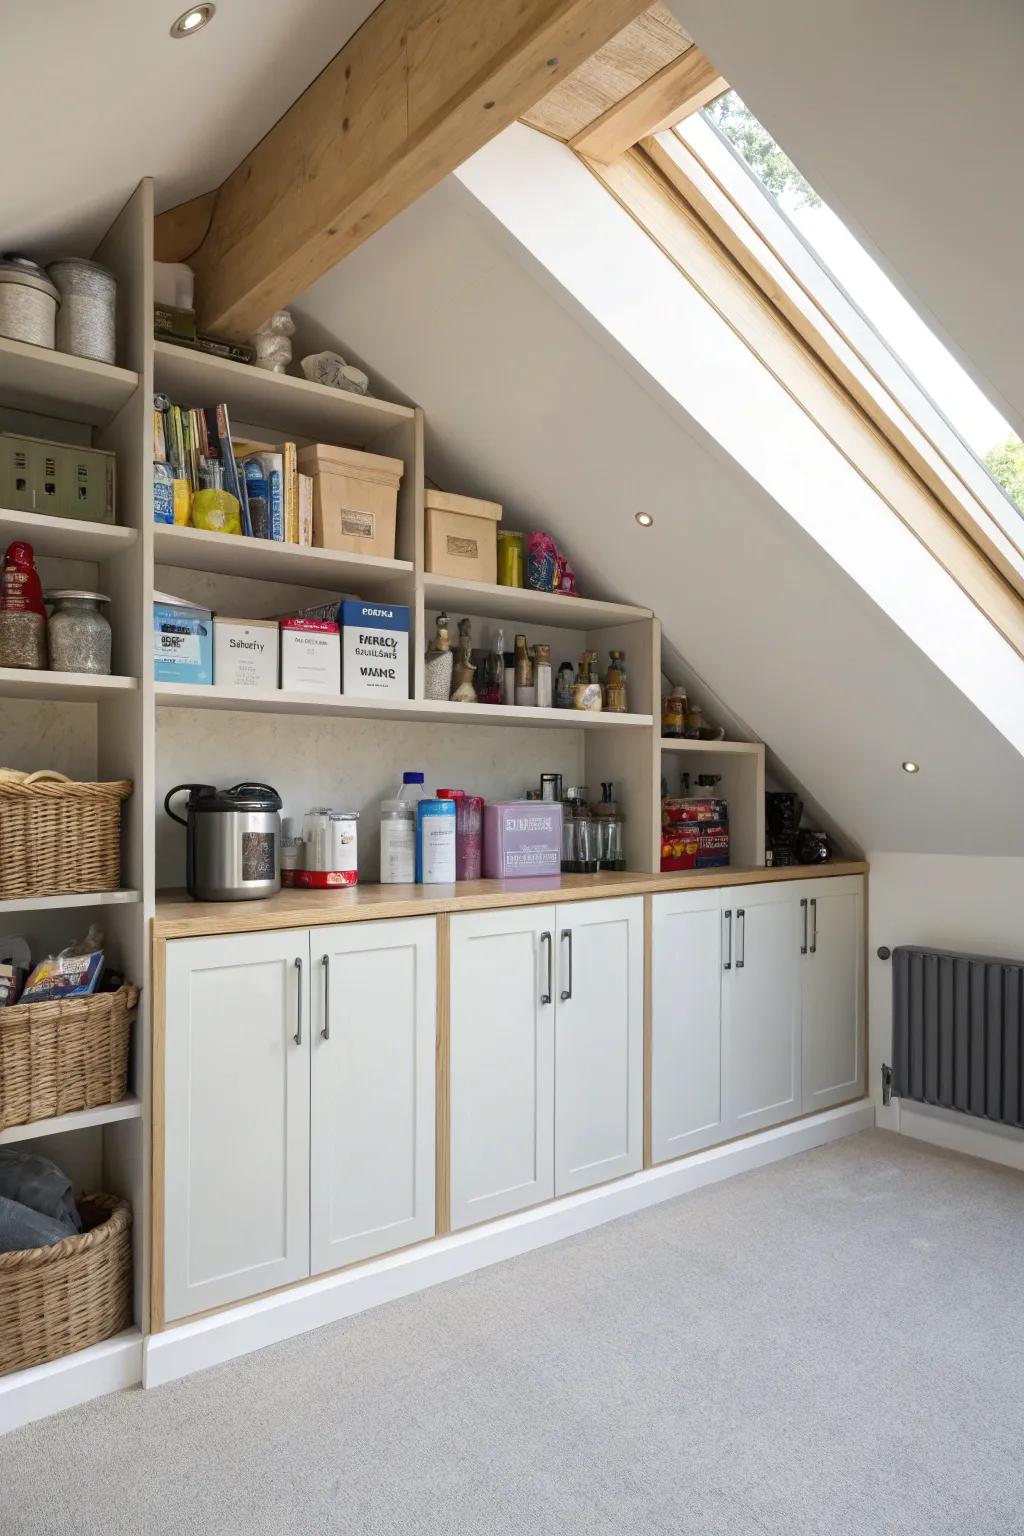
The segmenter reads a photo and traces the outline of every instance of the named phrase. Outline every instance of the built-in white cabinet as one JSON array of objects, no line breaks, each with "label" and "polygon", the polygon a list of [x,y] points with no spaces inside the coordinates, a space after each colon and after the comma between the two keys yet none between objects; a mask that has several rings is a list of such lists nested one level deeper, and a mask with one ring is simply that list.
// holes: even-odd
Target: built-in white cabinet
[{"label": "built-in white cabinet", "polygon": [[610,899],[454,915],[451,921],[451,1220],[455,1229],[498,1216],[634,1171],[642,1166],[643,898]]},{"label": "built-in white cabinet", "polygon": [[862,1090],[864,1029],[862,879],[852,876],[657,894],[652,897],[651,976],[651,1150],[655,1164],[855,1097]]},{"label": "built-in white cabinet", "polygon": [[436,974],[435,922],[429,917],[321,928],[177,940],[166,945],[164,1187],[164,1313],[168,1321],[238,1300],[430,1236],[434,1230],[434,1121]]},{"label": "built-in white cabinet", "polygon": [[310,1270],[315,1275],[426,1238],[435,1232],[435,1081],[436,939],[433,917],[345,924],[310,930],[313,985],[311,1050],[310,1223]]},{"label": "built-in white cabinet", "polygon": [[303,1278],[309,1274],[309,933],[301,930],[180,940],[166,945],[164,1190],[165,1314],[170,1319],[187,1316]]},{"label": "built-in white cabinet", "polygon": [[802,1103],[804,1112],[824,1109],[853,1098],[863,1085],[865,1008],[864,999],[863,881],[858,876],[806,881],[800,892],[801,941]]}]

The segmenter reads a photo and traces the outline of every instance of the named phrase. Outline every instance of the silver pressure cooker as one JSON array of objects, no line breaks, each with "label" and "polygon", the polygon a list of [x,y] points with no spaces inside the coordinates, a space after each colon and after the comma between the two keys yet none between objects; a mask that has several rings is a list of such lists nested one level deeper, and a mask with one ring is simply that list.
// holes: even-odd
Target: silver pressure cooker
[{"label": "silver pressure cooker", "polygon": [[[199,900],[230,901],[267,897],[280,890],[281,798],[275,790],[266,784],[244,782],[222,791],[209,784],[187,783],[176,786],[167,793],[164,803],[167,814],[186,828],[186,882],[189,895]],[[185,819],[170,808],[172,798],[186,789],[189,793]]]}]

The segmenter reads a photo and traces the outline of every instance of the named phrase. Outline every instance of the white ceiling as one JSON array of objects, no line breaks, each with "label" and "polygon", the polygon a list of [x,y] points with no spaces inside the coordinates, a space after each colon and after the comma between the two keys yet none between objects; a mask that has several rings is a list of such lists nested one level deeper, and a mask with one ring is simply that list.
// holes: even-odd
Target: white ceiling
[{"label": "white ceiling", "polygon": [[981,386],[1024,436],[1024,357],[1020,319],[1021,274],[1024,269],[1024,199],[1020,197],[1021,146],[1024,141],[1024,4],[1017,0],[790,0],[667,0],[677,17],[819,191],[875,254],[920,313],[956,352]]},{"label": "white ceiling", "polygon": [[376,0],[220,0],[212,23],[191,38],[175,41],[168,28],[186,6],[185,0],[10,0],[4,8],[0,65],[4,134],[0,165],[0,248],[46,257],[61,251],[90,252],[138,181],[147,174],[155,179],[158,210],[217,186],[308,85],[375,7]]},{"label": "white ceiling", "polygon": [[[549,527],[574,559],[584,592],[650,604],[661,616],[668,640],[773,749],[787,769],[864,848],[927,852],[1024,853],[1024,766],[1015,750],[835,563],[695,425],[666,410],[631,362],[453,178],[418,202],[306,293],[299,307],[308,346],[337,342],[362,358],[382,392],[399,387],[427,409],[428,471],[443,487],[500,499],[512,527]],[[656,525],[643,533],[632,519],[638,507],[652,512]],[[908,756],[925,765],[913,780],[898,770]]]}]

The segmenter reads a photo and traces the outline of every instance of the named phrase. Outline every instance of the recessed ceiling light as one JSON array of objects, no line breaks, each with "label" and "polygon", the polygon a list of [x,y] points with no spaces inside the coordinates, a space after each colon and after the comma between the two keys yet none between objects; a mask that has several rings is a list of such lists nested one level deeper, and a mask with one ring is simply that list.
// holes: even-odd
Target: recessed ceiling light
[{"label": "recessed ceiling light", "polygon": [[651,514],[644,512],[639,512],[635,514],[635,520],[640,527],[648,528],[652,526],[654,520]]},{"label": "recessed ceiling light", "polygon": [[917,762],[910,760],[906,760],[901,763],[901,767],[903,771],[909,774],[917,774],[920,770],[920,766]]},{"label": "recessed ceiling light", "polygon": [[183,13],[175,20],[170,29],[170,35],[174,38],[179,39],[191,36],[209,22],[215,14],[215,5],[211,3],[204,3],[191,8]]}]

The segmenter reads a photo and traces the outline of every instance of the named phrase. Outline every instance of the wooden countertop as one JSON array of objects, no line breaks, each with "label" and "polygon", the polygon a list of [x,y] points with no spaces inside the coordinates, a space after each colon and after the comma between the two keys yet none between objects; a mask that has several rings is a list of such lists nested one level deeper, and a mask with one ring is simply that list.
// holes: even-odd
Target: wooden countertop
[{"label": "wooden countertop", "polygon": [[326,891],[287,889],[266,899],[222,903],[192,901],[180,890],[158,893],[152,932],[156,940],[455,912],[660,892],[861,874],[869,868],[864,861],[836,861],[830,864],[773,868],[755,867],[728,867],[704,871],[651,874],[625,872],[464,882],[454,885],[362,885],[344,890]]}]

